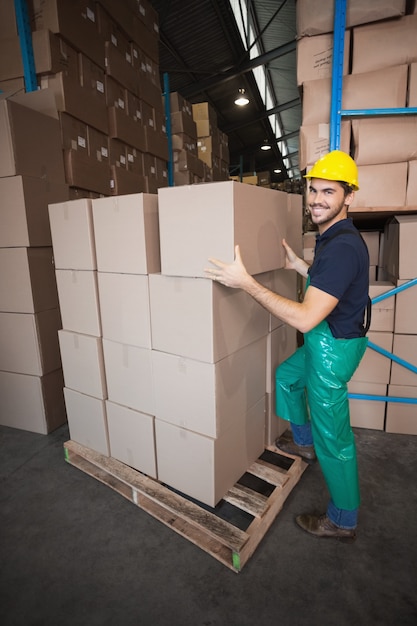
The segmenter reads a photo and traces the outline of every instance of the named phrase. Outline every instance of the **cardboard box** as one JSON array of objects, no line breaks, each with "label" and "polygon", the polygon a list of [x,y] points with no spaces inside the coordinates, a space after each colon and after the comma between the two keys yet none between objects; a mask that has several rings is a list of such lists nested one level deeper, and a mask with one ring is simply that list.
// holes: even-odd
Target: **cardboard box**
[{"label": "cardboard box", "polygon": [[131,145],[144,152],[146,148],[145,130],[140,119],[136,121],[130,116],[126,115],[122,109],[114,107],[108,107],[109,133],[110,137],[119,139]]},{"label": "cardboard box", "polygon": [[[395,333],[394,337],[392,353],[397,357],[405,362],[410,364],[416,368],[417,366],[417,334],[399,334]],[[412,386],[416,387],[416,396],[417,394],[417,374],[401,364],[394,361],[392,363],[390,382],[393,385],[407,386]]]},{"label": "cardboard box", "polygon": [[[330,0],[322,1],[318,6],[314,6],[309,0],[297,0],[296,7],[296,14],[297,36],[313,35],[332,32],[334,27],[334,3]],[[406,4],[404,0],[378,0],[378,2],[369,2],[365,3],[360,0],[349,0],[346,7],[346,27],[349,28],[356,25],[404,15]]]},{"label": "cardboard box", "polygon": [[[111,165],[111,177],[110,181],[111,195],[116,196],[129,195],[141,193],[149,193],[147,177],[128,170],[123,167],[119,167],[115,165]],[[156,191],[151,192],[156,194]]]},{"label": "cardboard box", "polygon": [[[372,305],[370,331],[377,331],[394,332],[394,328],[395,296],[391,296]],[[387,281],[371,281],[369,285],[369,295],[371,300],[393,289],[395,285],[391,282]]]},{"label": "cardboard box", "polygon": [[177,187],[158,189],[160,234],[161,240],[161,270],[164,275],[205,277],[204,268],[210,267],[209,258],[217,258],[227,262],[233,261],[235,244],[239,244],[248,273],[255,274],[284,267],[284,252],[281,239],[287,235],[287,193],[232,181],[227,181]]},{"label": "cardboard box", "polygon": [[[258,274],[254,276],[257,281],[264,286],[274,292],[289,299],[298,301],[298,277],[297,273],[283,269],[277,269],[266,273]],[[269,326],[268,330],[271,331],[282,325],[282,320],[269,313]]]},{"label": "cardboard box", "polygon": [[413,160],[408,162],[408,176],[406,194],[406,199],[405,203],[408,207],[412,206],[417,207],[417,160]]},{"label": "cardboard box", "polygon": [[[59,124],[56,112],[53,118],[53,101],[52,94],[39,91],[12,96],[0,92],[0,137],[2,137],[2,149],[0,153],[0,177],[23,175],[46,179],[56,183],[64,184],[64,170],[61,149],[61,141]],[[40,112],[33,107],[38,107],[46,112]]]},{"label": "cardboard box", "polygon": [[[297,85],[300,86],[306,81],[332,77],[333,37],[333,33],[329,33],[308,37],[303,37],[297,40],[296,56],[297,60]],[[350,55],[349,51],[350,45],[351,31],[346,29],[344,40],[344,52],[343,75],[349,74],[349,61]]]},{"label": "cardboard box", "polygon": [[287,430],[290,428],[288,421],[281,418],[276,415],[276,392],[274,387],[272,392],[266,394],[265,425],[265,446],[275,445],[275,441]]},{"label": "cardboard box", "polygon": [[[342,98],[342,110],[377,108],[393,108],[404,107],[406,103],[408,65],[400,65],[364,73],[345,76],[343,81]],[[303,98],[302,125],[329,123],[330,119],[331,93],[331,78],[307,81],[303,83]]]},{"label": "cardboard box", "polygon": [[34,314],[30,313],[0,312],[0,370],[37,376],[41,376],[60,368],[61,364],[57,333],[61,325],[59,308],[38,312]]},{"label": "cardboard box", "polygon": [[[387,409],[385,431],[391,433],[397,433],[409,435],[417,435],[416,404],[401,402],[388,401],[387,405]],[[413,386],[399,385],[390,384],[388,387],[388,396],[400,398],[404,398],[417,399],[417,388]]]},{"label": "cardboard box", "polygon": [[86,123],[64,112],[60,112],[59,116],[61,132],[62,146],[63,150],[78,150],[85,153],[87,157],[89,152],[88,147],[88,127]]},{"label": "cardboard box", "polygon": [[155,419],[158,479],[185,494],[213,508],[264,450],[264,411],[265,399],[263,398],[244,414],[230,421],[228,429],[218,438],[214,439],[159,420]]},{"label": "cardboard box", "polygon": [[402,162],[417,159],[417,116],[395,116],[363,119],[355,119],[351,122],[355,149],[353,155],[357,165],[368,164]]},{"label": "cardboard box", "polygon": [[[300,170],[304,170],[307,166],[312,165],[320,158],[330,151],[330,124],[324,123],[318,124],[306,125],[300,126],[300,133],[299,137],[300,145]],[[340,150],[350,153],[351,127],[351,121],[341,121]]]},{"label": "cardboard box", "polygon": [[[391,360],[386,356],[369,347],[368,347],[357,369],[350,380],[353,382],[381,383],[386,384],[390,383]],[[369,341],[380,347],[385,351],[392,352],[393,338],[393,333],[389,332],[376,331],[369,331],[367,335],[369,339]]]},{"label": "cardboard box", "polygon": [[239,349],[268,334],[269,320],[269,313],[242,290],[231,290],[208,279],[166,276],[159,274],[150,274],[149,279],[152,335],[152,349],[209,363],[215,363]]},{"label": "cardboard box", "polygon": [[157,351],[152,349],[152,364],[155,394],[155,417],[162,420],[210,437],[219,437],[227,428],[230,421],[242,416],[265,394],[266,380],[266,336],[220,360],[213,364]]},{"label": "cardboard box", "polygon": [[49,309],[58,308],[58,296],[51,247],[35,248],[19,247],[21,248],[0,248],[0,312],[34,313]]},{"label": "cardboard box", "polygon": [[78,150],[64,150],[64,159],[66,178],[67,183],[73,187],[77,187],[95,192],[99,194],[107,195],[111,193],[111,179],[112,173],[108,162],[104,161],[99,161],[95,158],[82,153]]},{"label": "cardboard box", "polygon": [[[401,163],[392,163],[369,165],[362,165],[358,167],[359,184],[360,188],[355,194],[354,198],[350,206],[351,210],[358,207],[371,209],[374,207],[394,207],[397,209],[403,207],[405,204],[407,180],[407,162]],[[392,184],[386,185],[388,178]]]},{"label": "cardboard box", "polygon": [[69,193],[67,185],[43,179],[24,176],[12,176],[0,178],[0,195],[1,199],[0,216],[0,247],[20,247],[51,246],[52,243],[48,212],[48,204],[67,200]]},{"label": "cardboard box", "polygon": [[148,275],[126,274],[103,272],[98,272],[99,299],[103,333],[103,338],[118,342],[144,348],[151,348],[151,332],[149,290],[149,280]]},{"label": "cardboard box", "polygon": [[[384,430],[386,402],[381,400],[372,400],[368,398],[349,398],[350,422],[352,427],[380,430]],[[351,381],[348,384],[348,394],[356,394],[364,396],[387,396],[387,384],[379,383],[357,382]]]},{"label": "cardboard box", "polygon": [[266,383],[266,392],[271,393],[275,390],[276,372],[277,367],[293,354],[297,348],[297,330],[285,324],[278,327],[268,334],[267,341],[267,360]]},{"label": "cardboard box", "polygon": [[98,452],[106,456],[110,456],[106,409],[105,401],[73,390],[65,387],[64,392],[65,401],[68,420],[69,432],[71,440]]},{"label": "cardboard box", "polygon": [[51,229],[55,269],[69,269],[92,270],[97,269],[96,252],[95,248],[91,199],[85,198],[66,202],[49,204],[49,214]]},{"label": "cardboard box", "polygon": [[116,459],[129,466],[134,468],[152,478],[157,478],[156,455],[155,444],[154,421],[153,417],[144,413],[127,408],[109,401],[106,401],[111,456]]},{"label": "cardboard box", "polygon": [[109,400],[116,403],[150,415],[155,415],[155,405],[151,350],[147,348],[143,348],[103,339],[103,347]]},{"label": "cardboard box", "polygon": [[96,337],[101,337],[101,322],[98,295],[97,272],[92,270],[70,270],[56,269],[56,277],[63,328],[70,331],[92,335]]},{"label": "cardboard box", "polygon": [[136,95],[140,95],[138,75],[130,60],[116,48],[111,41],[105,41],[105,65],[107,75],[113,78],[130,91]]},{"label": "cardboard box", "polygon": [[[395,297],[395,319],[394,332],[397,334],[417,334],[417,327],[415,313],[417,305],[417,286],[415,285],[397,293]],[[401,286],[406,284],[410,281],[402,280],[398,280],[395,286]]]},{"label": "cardboard box", "polygon": [[383,265],[389,277],[395,281],[399,279],[412,279],[417,277],[417,260],[414,251],[417,234],[417,215],[396,215],[385,224],[384,234]]},{"label": "cardboard box", "polygon": [[61,329],[58,334],[65,384],[65,386],[75,391],[101,399],[107,399],[107,391],[104,364],[102,342],[100,338],[92,336]]},{"label": "cardboard box", "polygon": [[7,0],[0,3],[0,39],[4,39],[4,38],[18,35],[17,25],[16,20],[16,15],[14,3],[12,0]]},{"label": "cardboard box", "polygon": [[97,267],[99,271],[106,272],[146,274],[160,271],[159,233],[158,214],[158,198],[156,194],[135,193],[117,197],[94,199],[92,205],[97,256]]},{"label": "cardboard box", "polygon": [[411,63],[409,67],[408,92],[407,105],[409,107],[417,107],[417,62],[415,63]]},{"label": "cardboard box", "polygon": [[359,26],[353,29],[352,74],[371,71],[391,66],[411,63],[417,61],[417,40],[416,36],[417,20],[417,15],[406,15],[398,19],[394,19],[374,24]]},{"label": "cardboard box", "polygon": [[361,230],[360,233],[366,244],[368,249],[370,265],[374,266],[378,265],[379,261],[380,243],[380,231],[376,230],[372,230],[368,231],[364,230]]},{"label": "cardboard box", "polygon": [[0,425],[46,435],[66,423],[66,415],[63,390],[63,378],[61,368],[40,376],[0,371]]}]

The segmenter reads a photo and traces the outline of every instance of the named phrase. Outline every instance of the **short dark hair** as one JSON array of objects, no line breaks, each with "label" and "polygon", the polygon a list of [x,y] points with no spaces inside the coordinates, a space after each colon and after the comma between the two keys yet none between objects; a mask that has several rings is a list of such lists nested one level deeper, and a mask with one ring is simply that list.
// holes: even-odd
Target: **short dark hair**
[{"label": "short dark hair", "polygon": [[350,185],[344,181],[338,181],[339,183],[342,187],[343,188],[345,197],[351,194],[354,190],[354,188]]}]

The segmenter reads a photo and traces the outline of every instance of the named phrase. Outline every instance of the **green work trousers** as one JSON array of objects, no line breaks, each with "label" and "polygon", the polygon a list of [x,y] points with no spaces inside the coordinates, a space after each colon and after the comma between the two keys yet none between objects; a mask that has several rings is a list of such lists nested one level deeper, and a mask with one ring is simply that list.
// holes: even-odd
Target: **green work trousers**
[{"label": "green work trousers", "polygon": [[315,449],[333,503],[340,509],[351,510],[359,506],[360,500],[356,448],[354,437],[350,424],[347,384],[358,366],[365,352],[368,340],[364,337],[349,339],[334,339],[326,320],[304,335],[304,345],[276,369],[276,412],[278,416],[298,425],[306,424],[310,419]]}]

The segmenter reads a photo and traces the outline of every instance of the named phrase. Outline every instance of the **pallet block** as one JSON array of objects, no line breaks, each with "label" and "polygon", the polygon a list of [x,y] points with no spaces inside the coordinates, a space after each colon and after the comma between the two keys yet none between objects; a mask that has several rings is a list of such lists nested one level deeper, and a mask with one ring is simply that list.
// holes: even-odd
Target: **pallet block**
[{"label": "pallet block", "polygon": [[191,499],[122,463],[111,457],[107,457],[73,441],[69,441],[64,444],[65,458],[67,462],[108,486],[221,562],[235,572],[239,572],[251,557],[283,506],[286,499],[307,467],[306,463],[299,458],[284,454],[273,446],[269,446],[257,461],[251,465],[243,476],[227,493],[214,509]]}]

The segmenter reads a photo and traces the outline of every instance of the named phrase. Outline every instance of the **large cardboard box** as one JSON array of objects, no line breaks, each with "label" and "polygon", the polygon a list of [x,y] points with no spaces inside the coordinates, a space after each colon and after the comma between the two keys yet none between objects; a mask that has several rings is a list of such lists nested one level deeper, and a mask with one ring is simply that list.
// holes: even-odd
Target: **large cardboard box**
[{"label": "large cardboard box", "polygon": [[[370,330],[375,331],[394,332],[394,322],[395,304],[396,300],[395,296],[391,296],[372,304],[371,315],[371,321]],[[389,281],[370,281],[369,288],[369,295],[371,300],[376,297],[388,292],[394,288],[394,284]]]},{"label": "large cardboard box", "polygon": [[417,62],[410,64],[409,69],[408,92],[407,107],[417,107]]},{"label": "large cardboard box", "polygon": [[101,337],[101,323],[100,310],[98,296],[97,272],[93,270],[70,270],[56,269],[56,277],[63,328],[71,331]]},{"label": "large cardboard box", "polygon": [[[387,384],[390,382],[391,360],[386,356],[369,347],[368,347],[357,369],[350,380],[353,382],[357,382],[380,383]],[[380,347],[385,351],[392,352],[393,338],[393,333],[378,331],[369,331],[367,335],[369,339],[369,341]]]},{"label": "large cardboard box", "polygon": [[[306,125],[300,126],[300,133],[299,137],[300,145],[300,170],[304,170],[310,165],[314,165],[315,162],[330,151],[330,124],[326,123]],[[346,153],[350,153],[351,129],[351,120],[345,120],[341,122],[340,149]]]},{"label": "large cardboard box", "polygon": [[371,71],[396,65],[408,64],[417,61],[417,40],[416,36],[417,24],[417,15],[407,15],[397,19],[388,20],[383,22],[359,26],[353,29],[352,74]]},{"label": "large cardboard box", "polygon": [[58,333],[62,362],[62,366],[64,375],[65,386],[75,391],[89,395],[99,399],[106,399],[107,395],[106,378],[105,373],[102,342],[100,338],[92,336],[61,329]]},{"label": "large cardboard box", "polygon": [[[400,163],[390,163],[358,166],[359,187],[349,208],[353,209],[358,207],[371,209],[373,207],[391,207],[400,208],[405,205],[407,181],[407,162]],[[391,184],[387,187],[386,180],[390,180]]]},{"label": "large cardboard box", "polygon": [[48,246],[52,244],[48,211],[48,204],[67,200],[69,193],[68,187],[63,183],[56,183],[44,179],[24,176],[11,176],[0,179],[0,195],[1,199],[0,214],[0,247],[23,247]]},{"label": "large cardboard box", "polygon": [[[295,271],[288,271],[283,268],[260,274],[254,276],[256,280],[267,288],[276,293],[291,300],[298,301],[299,291],[299,285],[298,276]],[[282,320],[269,313],[269,326],[268,330],[272,331],[282,325]],[[296,253],[301,256],[300,252]]]},{"label": "large cardboard box", "polygon": [[152,346],[155,350],[210,363],[215,363],[239,349],[268,334],[269,322],[269,313],[243,291],[229,289],[208,279],[166,276],[159,274],[151,274],[149,278],[152,335]]},{"label": "large cardboard box", "polygon": [[[297,40],[296,56],[297,58],[297,85],[301,86],[305,81],[332,77],[333,33],[331,33],[307,37],[303,37]],[[346,29],[344,40],[344,51],[343,76],[349,73],[349,60],[350,56],[349,52],[351,31]]]},{"label": "large cardboard box", "polygon": [[121,343],[144,348],[151,348],[151,331],[149,289],[149,279],[147,275],[113,273],[107,272],[98,272],[98,278],[100,309],[102,325],[103,338]]},{"label": "large cardboard box", "polygon": [[52,182],[65,183],[61,144],[60,130],[55,107],[51,93],[39,91],[12,96],[0,92],[0,136],[2,148],[0,152],[0,177],[23,175],[46,179]]},{"label": "large cardboard box", "polygon": [[406,206],[417,206],[417,160],[413,160],[408,162],[408,176],[406,194]]},{"label": "large cardboard box", "polygon": [[417,278],[417,258],[414,253],[417,234],[417,215],[396,215],[391,220],[386,223],[384,231],[383,266],[390,278],[395,281],[399,279],[403,280]]},{"label": "large cardboard box", "polygon": [[[150,415],[155,415],[155,395],[152,366],[152,351],[149,349],[103,339],[103,347],[109,400],[116,403]],[[168,382],[164,380],[164,385],[156,389],[159,394],[165,393]]]},{"label": "large cardboard box", "polygon": [[[417,322],[415,312],[417,309],[417,286],[414,285],[397,293],[395,297],[395,317],[394,332],[398,334],[417,334]],[[402,280],[398,280],[396,286],[402,286],[408,283],[410,281]]]},{"label": "large cardboard box", "polygon": [[106,400],[107,415],[111,456],[129,466],[134,468],[152,478],[157,478],[154,417]]},{"label": "large cardboard box", "polygon": [[159,419],[210,437],[217,437],[226,430],[231,420],[243,415],[265,394],[266,380],[266,347],[267,339],[264,337],[213,364],[152,350],[152,364],[155,394],[155,410],[153,414]]},{"label": "large cardboard box", "polygon": [[62,369],[58,369],[40,376],[0,371],[0,425],[46,435],[66,423],[66,414],[63,390],[63,380]]},{"label": "large cardboard box", "polygon": [[[349,398],[350,422],[352,427],[356,427],[379,430],[384,430],[386,402],[381,400],[373,400],[366,398]],[[386,396],[387,392],[387,385],[383,383],[375,383],[351,381],[348,384],[348,394],[357,394],[363,396]]]},{"label": "large cardboard box", "polygon": [[265,412],[265,446],[275,445],[277,438],[281,436],[286,430],[290,429],[289,422],[277,416],[276,411],[276,391],[275,389],[270,393],[266,393]]},{"label": "large cardboard box", "polygon": [[230,419],[228,428],[220,437],[214,439],[158,419],[155,420],[158,479],[162,482],[209,506],[214,507],[264,450],[264,414],[265,398],[263,398],[242,415]]},{"label": "large cardboard box", "polygon": [[357,165],[369,164],[402,162],[417,159],[417,116],[395,116],[363,119],[353,119],[352,124],[352,129],[354,144],[354,158]]},{"label": "large cardboard box", "polygon": [[164,275],[205,277],[204,269],[210,266],[209,257],[220,259],[227,262],[234,261],[235,245],[239,243],[242,256],[247,269],[251,274],[260,273],[284,267],[284,252],[281,239],[287,235],[287,193],[232,181],[226,181],[158,189],[161,248],[161,270]]},{"label": "large cardboard box", "polygon": [[55,269],[93,270],[97,269],[96,253],[94,236],[91,198],[82,198],[78,200],[50,204],[48,208],[51,228]]},{"label": "large cardboard box", "polygon": [[34,313],[20,313],[0,312],[0,370],[37,376],[41,376],[60,368],[61,364],[57,333],[62,324],[58,308]]},{"label": "large cardboard box", "polygon": [[[415,368],[417,368],[417,334],[398,334],[394,333],[393,347],[392,351],[394,355],[405,362],[410,364]],[[401,364],[393,361],[391,371],[390,384],[395,385],[414,386],[416,389],[416,397],[417,395],[417,374]]]},{"label": "large cardboard box", "polygon": [[98,452],[106,456],[110,456],[105,400],[96,398],[65,387],[64,393],[68,422],[70,436],[71,440]]},{"label": "large cardboard box", "polygon": [[[346,110],[355,109],[382,108],[397,108],[406,106],[408,65],[400,65],[364,73],[345,76],[343,81],[342,98],[342,108]],[[306,81],[303,85],[303,104],[302,125],[329,123],[330,119],[331,93],[331,79],[325,79]]]},{"label": "large cardboard box", "polygon": [[95,237],[97,252],[97,266],[99,271],[106,272],[145,274],[160,271],[159,233],[158,212],[158,196],[154,194],[137,193],[117,197],[101,198],[93,200],[93,213]]},{"label": "large cardboard box", "polygon": [[[400,402],[388,401],[387,406],[386,423],[385,428],[386,432],[410,435],[417,435],[417,428],[416,407],[415,403]],[[388,387],[388,396],[399,398],[417,399],[417,387],[411,386],[390,384]]]},{"label": "large cardboard box", "polygon": [[95,158],[89,156],[78,150],[69,149],[64,151],[64,159],[66,179],[67,183],[73,187],[84,189],[101,194],[107,195],[111,193],[111,168],[106,160],[99,161]]},{"label": "large cardboard box", "polygon": [[[325,0],[316,5],[309,0],[297,0],[296,7],[296,14],[297,36],[313,35],[332,32],[334,27],[334,9],[335,5],[332,0]],[[349,28],[356,25],[404,15],[406,6],[405,0],[381,0],[364,3],[362,0],[350,0],[346,4],[346,27]]]},{"label": "large cardboard box", "polygon": [[19,247],[21,248],[0,248],[0,311],[24,313],[34,313],[44,310],[58,308],[58,296],[51,247],[33,248]]},{"label": "large cardboard box", "polygon": [[277,367],[294,353],[297,348],[297,330],[287,324],[283,324],[268,334],[267,341],[267,349],[266,392],[271,393],[275,390],[276,373]]},{"label": "large cardboard box", "polygon": [[368,249],[370,265],[374,266],[378,265],[379,261],[380,247],[380,240],[381,234],[379,230],[361,230],[360,232],[363,239],[364,239]]}]

